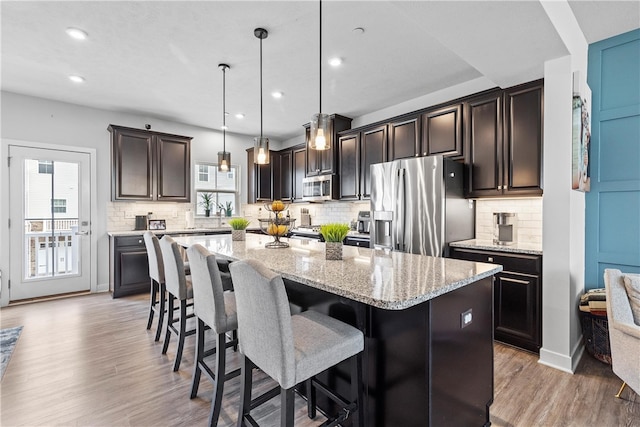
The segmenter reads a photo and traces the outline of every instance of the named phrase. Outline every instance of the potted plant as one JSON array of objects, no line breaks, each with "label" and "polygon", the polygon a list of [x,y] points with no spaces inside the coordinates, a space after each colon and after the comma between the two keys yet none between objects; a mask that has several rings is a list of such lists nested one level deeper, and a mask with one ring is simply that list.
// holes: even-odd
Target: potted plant
[{"label": "potted plant", "polygon": [[211,208],[213,207],[214,203],[214,197],[213,193],[200,193],[199,195],[201,200],[199,204],[202,206],[205,212],[205,216],[208,217],[210,216]]},{"label": "potted plant", "polygon": [[218,205],[218,209],[220,210],[224,210],[225,212],[225,216],[227,217],[231,217],[233,212],[233,207],[232,202],[229,201],[225,204],[219,203]]},{"label": "potted plant", "polygon": [[246,234],[246,229],[250,221],[244,218],[234,218],[230,220],[229,219],[228,223],[232,228],[232,241],[244,241]]},{"label": "potted plant", "polygon": [[344,238],[346,237],[350,229],[349,225],[344,223],[331,223],[320,226],[320,231],[326,243],[326,260],[342,260],[342,247]]}]

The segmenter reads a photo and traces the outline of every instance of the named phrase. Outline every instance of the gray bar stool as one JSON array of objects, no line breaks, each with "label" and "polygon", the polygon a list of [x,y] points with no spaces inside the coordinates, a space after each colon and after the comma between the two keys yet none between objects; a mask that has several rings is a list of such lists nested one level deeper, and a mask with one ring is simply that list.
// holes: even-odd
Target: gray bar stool
[{"label": "gray bar stool", "polygon": [[[193,291],[190,276],[185,275],[185,267],[180,247],[170,236],[166,235],[160,240],[160,246],[164,265],[165,283],[167,294],[168,306],[167,310],[168,316],[162,354],[166,354],[172,331],[177,335],[178,342],[173,371],[178,371],[181,362],[185,337],[195,334],[195,329],[186,330],[187,319],[193,317],[193,313],[187,314],[187,307],[192,304],[188,301],[193,299]],[[179,317],[176,319],[174,315],[174,305],[176,298],[179,303]],[[178,327],[173,325],[178,321]]]},{"label": "gray bar stool", "polygon": [[[202,371],[214,385],[209,421],[210,426],[217,425],[220,412],[224,385],[225,381],[237,377],[240,373],[240,368],[225,375],[226,357],[226,348],[235,347],[237,343],[235,332],[237,328],[237,320],[235,296],[233,292],[223,290],[223,284],[215,255],[211,254],[201,245],[195,244],[188,248],[187,253],[191,268],[193,292],[194,313],[197,319],[196,330],[197,342],[191,393],[190,398],[196,397]],[[204,338],[207,327],[214,331],[216,335],[216,347],[205,351]],[[216,369],[214,373],[205,362],[203,358],[216,354]],[[233,339],[227,342],[226,337],[227,332],[233,332]]]},{"label": "gray bar stool", "polygon": [[166,291],[165,286],[164,267],[158,238],[150,231],[146,231],[143,236],[147,252],[149,269],[150,283],[151,287],[150,292],[150,305],[147,329],[151,328],[155,312],[157,311],[158,315],[158,323],[155,337],[155,341],[159,341],[164,323],[165,305],[165,295]]},{"label": "gray bar stool", "polygon": [[[293,426],[294,402],[294,386],[306,381],[307,386],[309,418],[315,417],[315,389],[322,391],[344,409],[338,417],[323,424],[329,426],[338,425],[351,415],[355,417],[353,425],[362,425],[362,353],[364,346],[364,338],[361,331],[334,318],[312,311],[306,311],[292,316],[282,277],[257,260],[235,261],[230,266],[236,297],[238,321],[238,334],[241,356],[242,384],[238,423],[239,427],[247,424],[257,425],[250,413],[251,409],[277,395],[277,388],[251,400],[252,368],[256,366],[278,382],[281,399],[281,426]],[[317,381],[312,377],[351,357],[351,390],[354,400],[350,403]]]}]

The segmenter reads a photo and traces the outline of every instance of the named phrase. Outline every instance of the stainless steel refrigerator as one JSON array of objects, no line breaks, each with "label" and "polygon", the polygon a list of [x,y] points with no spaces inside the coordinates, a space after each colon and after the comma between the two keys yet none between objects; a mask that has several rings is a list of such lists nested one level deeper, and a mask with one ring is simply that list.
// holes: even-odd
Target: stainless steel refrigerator
[{"label": "stainless steel refrigerator", "polygon": [[390,162],[371,165],[371,186],[370,205],[372,221],[370,231],[372,247],[433,256],[448,256],[448,242],[474,238],[475,208],[473,200],[464,198],[463,164],[438,156],[429,156],[397,160]]}]

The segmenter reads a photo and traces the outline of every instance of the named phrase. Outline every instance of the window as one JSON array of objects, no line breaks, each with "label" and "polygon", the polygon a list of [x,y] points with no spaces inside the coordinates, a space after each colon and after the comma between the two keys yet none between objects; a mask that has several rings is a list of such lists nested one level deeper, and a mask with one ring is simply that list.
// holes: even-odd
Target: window
[{"label": "window", "polygon": [[52,203],[53,213],[66,213],[67,211],[67,203],[66,199],[52,199]]},{"label": "window", "polygon": [[51,161],[38,161],[38,173],[43,174],[52,174],[53,172],[53,162]]},{"label": "window", "polygon": [[203,204],[203,198],[205,194],[210,194],[212,201],[210,209],[210,215],[214,216],[218,213],[222,213],[222,209],[230,208],[231,215],[235,215],[239,214],[239,175],[237,166],[231,166],[230,170],[225,172],[219,172],[217,164],[201,164],[196,164],[195,181],[194,187],[196,195],[196,215],[205,216],[205,207]]}]

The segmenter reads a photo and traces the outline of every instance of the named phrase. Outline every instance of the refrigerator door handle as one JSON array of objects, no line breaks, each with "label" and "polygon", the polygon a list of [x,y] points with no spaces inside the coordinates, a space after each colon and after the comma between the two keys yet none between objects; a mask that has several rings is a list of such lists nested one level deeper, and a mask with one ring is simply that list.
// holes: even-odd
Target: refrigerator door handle
[{"label": "refrigerator door handle", "polygon": [[396,211],[397,217],[395,223],[395,236],[396,250],[405,251],[404,235],[406,202],[405,185],[405,169],[398,169],[396,188]]}]

